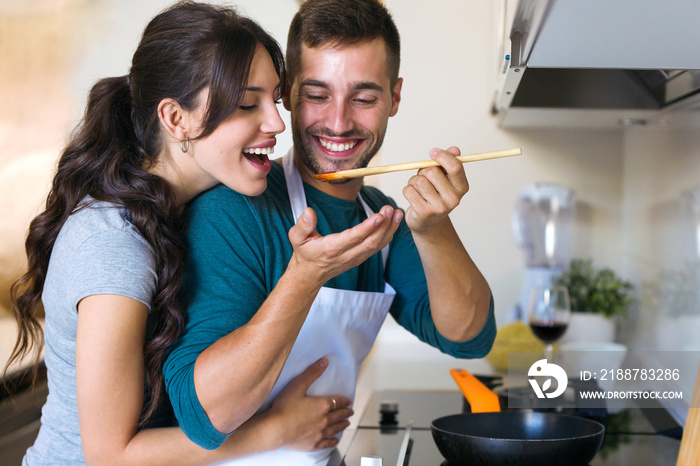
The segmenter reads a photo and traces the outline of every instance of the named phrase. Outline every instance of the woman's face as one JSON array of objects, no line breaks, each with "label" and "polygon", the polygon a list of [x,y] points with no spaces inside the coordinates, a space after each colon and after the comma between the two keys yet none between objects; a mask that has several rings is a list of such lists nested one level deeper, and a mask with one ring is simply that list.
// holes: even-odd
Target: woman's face
[{"label": "woman's face", "polygon": [[[266,175],[272,167],[268,155],[273,153],[276,142],[275,136],[286,129],[277,109],[277,100],[279,96],[280,79],[276,72],[269,54],[264,47],[258,46],[251,65],[247,86],[241,105],[230,117],[219,125],[210,135],[190,142],[190,151],[204,178],[210,178],[210,186],[220,182],[234,190],[246,195],[254,196],[262,193],[267,185]],[[206,105],[200,105],[196,112],[201,123]],[[208,90],[204,89],[204,100],[208,94]]]}]

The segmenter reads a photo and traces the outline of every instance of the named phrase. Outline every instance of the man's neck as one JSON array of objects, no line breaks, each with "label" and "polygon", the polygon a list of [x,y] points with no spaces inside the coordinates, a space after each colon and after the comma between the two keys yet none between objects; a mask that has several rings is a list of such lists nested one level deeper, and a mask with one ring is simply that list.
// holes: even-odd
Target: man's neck
[{"label": "man's neck", "polygon": [[321,191],[329,195],[337,198],[351,201],[356,199],[363,184],[363,179],[359,178],[353,179],[348,182],[339,184],[320,181],[315,179],[310,169],[300,161],[295,152],[294,161],[303,181]]}]

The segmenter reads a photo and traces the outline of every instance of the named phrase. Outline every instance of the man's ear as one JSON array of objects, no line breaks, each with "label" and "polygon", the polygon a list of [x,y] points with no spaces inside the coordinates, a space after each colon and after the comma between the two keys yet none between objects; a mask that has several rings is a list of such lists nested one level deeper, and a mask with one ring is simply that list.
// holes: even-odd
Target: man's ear
[{"label": "man's ear", "polygon": [[180,141],[186,138],[189,128],[189,114],[183,110],[178,102],[171,98],[164,98],[159,104],[157,110],[159,119],[166,133],[176,140]]},{"label": "man's ear", "polygon": [[286,110],[291,111],[291,105],[290,98],[291,88],[289,84],[285,84],[284,92],[282,97],[282,101],[284,106]]},{"label": "man's ear", "polygon": [[392,117],[398,112],[398,109],[401,98],[401,93],[403,78],[398,78],[397,82],[392,90],[392,106],[390,111],[389,116]]}]

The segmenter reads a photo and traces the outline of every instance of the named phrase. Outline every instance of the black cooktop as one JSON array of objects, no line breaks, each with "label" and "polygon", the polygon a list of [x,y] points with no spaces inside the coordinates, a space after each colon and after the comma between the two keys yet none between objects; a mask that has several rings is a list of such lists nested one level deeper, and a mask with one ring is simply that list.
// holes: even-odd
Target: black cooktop
[{"label": "black cooktop", "polygon": [[[344,456],[328,466],[359,466],[362,456],[382,457],[382,466],[395,466],[399,457],[407,425],[412,421],[410,451],[404,466],[450,466],[440,454],[433,440],[430,425],[433,420],[439,417],[462,412],[468,407],[461,393],[457,391],[381,391],[373,393]],[[602,448],[590,464],[592,466],[623,465],[665,465],[674,464],[679,451],[682,429],[666,412],[663,407],[655,408],[633,408],[616,412],[598,411],[582,413],[585,417],[593,418],[606,425],[606,433]],[[381,405],[388,402],[396,404],[395,424],[382,422]],[[384,421],[390,420],[384,414]]]}]

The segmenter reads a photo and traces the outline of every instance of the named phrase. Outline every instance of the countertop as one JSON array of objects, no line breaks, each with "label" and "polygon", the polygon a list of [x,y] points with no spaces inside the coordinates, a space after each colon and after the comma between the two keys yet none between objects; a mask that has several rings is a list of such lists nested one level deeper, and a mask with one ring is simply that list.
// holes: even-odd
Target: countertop
[{"label": "countertop", "polygon": [[494,368],[484,359],[475,359],[467,360],[451,357],[424,343],[401,327],[388,316],[380,331],[373,348],[362,367],[356,389],[355,399],[352,407],[355,413],[349,420],[351,425],[345,430],[337,447],[339,454],[344,455],[356,433],[363,413],[367,410],[371,398],[375,392],[385,390],[442,390],[455,391],[458,387],[448,371],[452,368],[463,368],[475,374],[494,374]]},{"label": "countertop", "polygon": [[[377,415],[377,397],[388,396],[401,399],[401,392],[411,397],[400,404],[404,408],[424,404],[416,401],[413,394],[418,393],[429,398],[425,404],[436,402],[448,403],[442,414],[453,414],[461,411],[463,398],[449,372],[449,368],[465,368],[473,374],[486,375],[506,375],[498,372],[485,359],[463,360],[450,357],[422,343],[388,318],[361,372],[353,408],[356,414],[350,419],[351,423],[343,435],[333,462],[328,464],[348,466],[358,466],[360,456],[374,455],[385,456],[383,464],[395,464],[386,452],[396,443],[401,441],[401,435],[377,437],[377,430],[366,427]],[[668,457],[675,458],[681,442],[675,438],[654,433],[644,415],[640,410],[630,412],[634,425],[647,431],[628,438],[623,435],[610,435],[610,441],[615,445],[614,449],[608,448],[596,457],[593,465],[639,464],[644,465],[668,464]],[[420,452],[416,451],[415,463],[424,466],[440,463],[441,457],[434,446],[429,429],[423,428],[414,430],[416,442],[431,445]],[[642,462],[634,463],[634,458],[644,458]],[[431,410],[430,416],[437,415]],[[404,410],[403,416],[410,415]]]},{"label": "countertop", "polygon": [[[414,421],[410,465],[441,465],[444,460],[437,450],[429,429],[430,422],[434,418],[459,412],[463,409],[463,397],[458,391],[428,390],[389,390],[373,392],[367,400],[366,409],[348,447],[330,466],[359,466],[361,456],[378,456],[383,458],[383,464],[390,465],[396,464],[405,424],[409,419]],[[629,465],[652,466],[674,464],[681,444],[678,439],[657,433],[656,421],[652,422],[647,417],[654,408],[645,411],[640,409],[630,409],[613,415],[604,421],[607,425],[606,439],[601,450],[590,464],[594,466],[606,466]],[[382,432],[378,427],[380,401],[391,400],[399,404],[398,430]],[[626,418],[622,424],[615,419]]]}]

